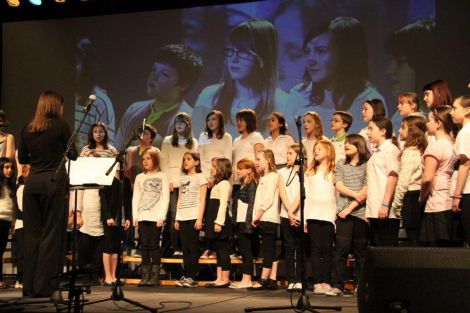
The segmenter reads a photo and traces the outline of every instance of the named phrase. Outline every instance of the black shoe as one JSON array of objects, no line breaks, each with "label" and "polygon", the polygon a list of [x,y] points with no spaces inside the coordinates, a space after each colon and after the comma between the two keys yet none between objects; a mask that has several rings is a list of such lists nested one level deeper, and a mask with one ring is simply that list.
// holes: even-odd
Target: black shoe
[{"label": "black shoe", "polygon": [[268,281],[267,279],[259,279],[257,283],[261,286],[254,287],[256,286],[248,287],[247,290],[255,291],[253,290],[267,290],[266,287],[266,285]]},{"label": "black shoe", "polygon": [[268,279],[263,287],[264,287],[265,290],[276,290],[278,289],[277,282],[278,281],[274,280]]}]

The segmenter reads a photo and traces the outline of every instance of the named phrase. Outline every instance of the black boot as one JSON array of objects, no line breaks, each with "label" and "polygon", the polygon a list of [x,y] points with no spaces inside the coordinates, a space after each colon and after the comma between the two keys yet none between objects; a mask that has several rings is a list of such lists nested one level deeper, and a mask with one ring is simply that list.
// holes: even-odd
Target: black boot
[{"label": "black boot", "polygon": [[153,264],[155,265],[151,265],[150,269],[150,273],[149,278],[146,284],[146,286],[159,286],[159,267],[161,267],[157,264],[158,265]]},{"label": "black boot", "polygon": [[138,284],[139,287],[146,287],[150,277],[150,270],[151,264],[142,264],[141,267],[141,280]]}]

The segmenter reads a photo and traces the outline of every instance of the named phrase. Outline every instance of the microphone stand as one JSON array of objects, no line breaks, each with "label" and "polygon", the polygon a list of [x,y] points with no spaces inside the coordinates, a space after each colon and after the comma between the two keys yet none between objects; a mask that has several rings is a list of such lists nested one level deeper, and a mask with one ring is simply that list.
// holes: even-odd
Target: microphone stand
[{"label": "microphone stand", "polygon": [[[159,309],[150,307],[136,301],[126,298],[122,289],[121,275],[122,259],[122,248],[121,243],[119,246],[117,260],[117,279],[115,283],[112,287],[112,292],[111,297],[104,299],[83,303],[83,306],[95,304],[104,302],[109,301],[123,301],[153,313],[157,313]],[[139,138],[141,136],[136,132],[121,151],[117,154],[115,161],[111,166],[106,173],[106,176],[110,174],[116,163],[120,163],[120,169],[119,173],[121,190],[121,194],[119,198],[119,207],[116,219],[117,219],[118,235],[120,241],[122,237],[122,210],[123,206],[124,186],[124,181],[123,183],[124,175],[124,158],[127,152],[128,148],[134,140]]]},{"label": "microphone stand", "polygon": [[[246,312],[265,311],[273,311],[293,309],[297,312],[304,312],[306,311],[319,313],[316,309],[340,311],[343,309],[338,306],[312,306],[310,303],[309,297],[306,293],[307,286],[306,259],[305,251],[308,247],[307,246],[306,236],[302,235],[301,238],[300,259],[301,273],[301,281],[302,285],[301,294],[295,307],[289,306],[279,306],[255,308],[247,307],[243,310]],[[305,189],[304,182],[304,169],[305,157],[303,153],[303,147],[301,135],[301,124],[300,117],[295,117],[295,121],[297,128],[300,149],[297,160],[299,165],[300,199],[300,227],[303,232],[305,222],[304,221]]]}]

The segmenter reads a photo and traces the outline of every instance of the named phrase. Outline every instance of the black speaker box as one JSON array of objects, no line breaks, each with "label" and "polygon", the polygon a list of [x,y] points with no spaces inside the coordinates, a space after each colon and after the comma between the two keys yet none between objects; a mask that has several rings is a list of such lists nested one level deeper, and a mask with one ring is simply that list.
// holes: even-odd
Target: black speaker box
[{"label": "black speaker box", "polygon": [[422,248],[400,247],[370,247],[367,252],[362,274],[358,288],[358,300],[359,313],[420,313],[470,313],[470,249],[458,248]]}]

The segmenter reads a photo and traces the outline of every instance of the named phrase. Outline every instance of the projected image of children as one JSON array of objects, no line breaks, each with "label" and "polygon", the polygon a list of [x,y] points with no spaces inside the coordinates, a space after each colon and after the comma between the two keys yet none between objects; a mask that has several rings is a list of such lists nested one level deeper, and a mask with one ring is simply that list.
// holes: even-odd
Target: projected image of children
[{"label": "projected image of children", "polygon": [[258,123],[262,127],[261,131],[266,133],[267,121],[272,111],[283,111],[287,98],[287,94],[277,87],[278,69],[278,38],[276,29],[268,20],[250,19],[236,26],[230,33],[223,48],[225,59],[225,65],[222,76],[221,83],[206,87],[199,96],[194,108],[193,117],[195,134],[199,135],[205,126],[204,122],[207,114],[213,109],[220,110],[226,119],[225,129],[234,137],[238,134],[236,119],[236,113],[242,109],[252,109],[257,111]]}]

